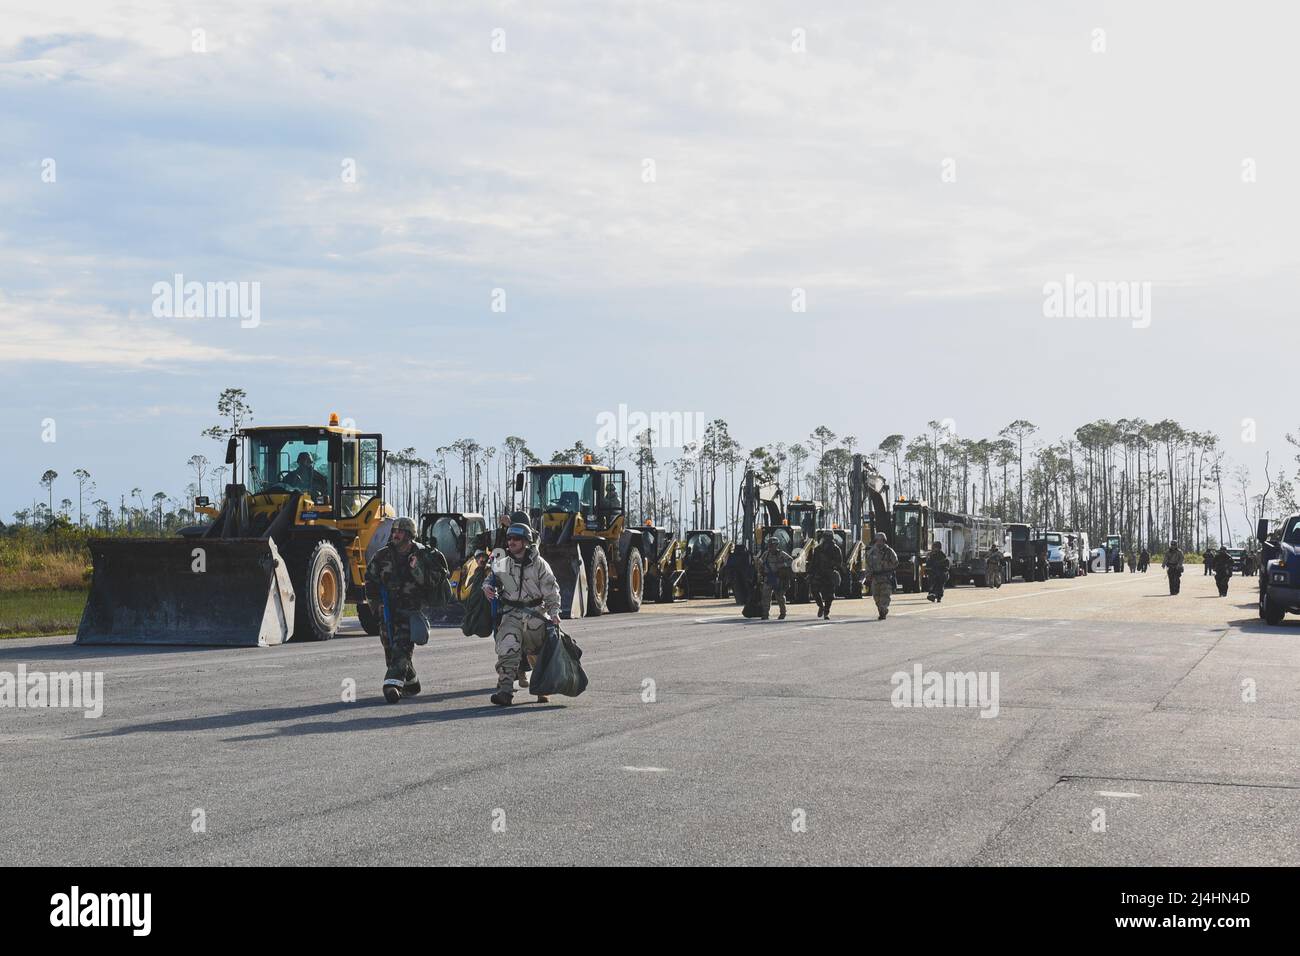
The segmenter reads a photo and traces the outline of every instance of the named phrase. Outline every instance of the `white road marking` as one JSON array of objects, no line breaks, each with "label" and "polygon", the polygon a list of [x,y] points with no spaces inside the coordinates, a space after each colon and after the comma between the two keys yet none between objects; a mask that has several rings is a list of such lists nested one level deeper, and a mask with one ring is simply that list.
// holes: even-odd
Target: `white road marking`
[{"label": "white road marking", "polygon": [[668,768],[663,768],[650,766],[646,767],[625,766],[621,769],[632,772],[648,772],[653,773],[668,772]]},{"label": "white road marking", "polygon": [[1103,791],[1096,791],[1097,796],[1116,798],[1139,798],[1141,794],[1129,792]]}]

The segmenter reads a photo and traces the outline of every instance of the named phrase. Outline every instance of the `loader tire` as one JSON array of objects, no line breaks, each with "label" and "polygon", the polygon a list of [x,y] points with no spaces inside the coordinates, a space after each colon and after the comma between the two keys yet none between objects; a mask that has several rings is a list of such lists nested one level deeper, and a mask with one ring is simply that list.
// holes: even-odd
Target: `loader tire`
[{"label": "loader tire", "polygon": [[305,575],[295,581],[296,601],[296,613],[294,639],[298,641],[323,641],[331,639],[338,630],[346,600],[346,588],[343,563],[335,546],[328,541],[320,541],[315,547],[306,563]]},{"label": "loader tire", "polygon": [[624,567],[619,589],[611,596],[611,608],[617,612],[638,612],[642,604],[645,584],[645,576],[643,560],[639,549],[630,547]]},{"label": "loader tire", "polygon": [[359,622],[365,633],[371,636],[377,636],[380,632],[380,620],[371,610],[368,603],[364,599],[356,604]]},{"label": "loader tire", "polygon": [[609,586],[608,559],[602,547],[594,547],[590,553],[590,560],[584,562],[587,566],[588,601],[587,616],[598,616],[609,612]]}]

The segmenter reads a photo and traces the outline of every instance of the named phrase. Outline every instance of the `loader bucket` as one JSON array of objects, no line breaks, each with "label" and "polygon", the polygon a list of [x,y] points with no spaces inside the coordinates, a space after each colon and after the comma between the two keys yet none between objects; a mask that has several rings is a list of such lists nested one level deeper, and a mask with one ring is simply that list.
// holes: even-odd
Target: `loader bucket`
[{"label": "loader bucket", "polygon": [[94,539],[89,544],[93,559],[93,581],[76,639],[77,644],[136,644],[222,646],[268,646],[287,642],[293,633],[295,595],[285,564],[270,538],[196,539],[177,538],[148,540]]},{"label": "loader bucket", "polygon": [[546,559],[551,567],[560,591],[560,613],[562,618],[569,619],[581,618],[586,615],[587,599],[587,575],[584,562],[580,551],[576,545],[559,545],[547,549]]}]

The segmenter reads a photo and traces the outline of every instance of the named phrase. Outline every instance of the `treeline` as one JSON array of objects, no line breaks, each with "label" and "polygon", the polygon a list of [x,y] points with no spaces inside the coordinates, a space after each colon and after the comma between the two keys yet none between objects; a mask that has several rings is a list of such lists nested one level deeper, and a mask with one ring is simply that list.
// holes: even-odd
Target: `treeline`
[{"label": "treeline", "polygon": [[[1119,533],[1128,547],[1158,547],[1174,539],[1191,551],[1249,537],[1259,516],[1278,517],[1296,510],[1295,475],[1267,464],[1259,482],[1244,465],[1231,463],[1219,435],[1189,429],[1175,421],[1101,420],[1080,426],[1071,435],[1046,441],[1032,421],[1015,420],[990,437],[967,438],[957,434],[950,421],[931,421],[920,435],[888,434],[872,445],[817,425],[804,439],[746,447],[733,437],[725,419],[709,421],[699,441],[666,450],[648,428],[628,446],[615,443],[594,449],[579,440],[544,457],[534,453],[525,438],[511,434],[495,444],[466,437],[421,454],[414,445],[387,452],[386,460],[387,498],[400,513],[413,515],[433,511],[471,511],[491,515],[515,506],[514,474],[530,465],[598,463],[628,471],[627,510],[635,524],[648,520],[680,534],[692,528],[720,528],[734,535],[741,521],[740,487],[746,469],[754,469],[762,482],[779,484],[787,496],[824,501],[834,523],[848,524],[849,476],[854,454],[862,454],[889,483],[893,494],[924,499],[938,509],[1088,532],[1095,545],[1108,533]],[[138,486],[112,504],[96,496],[93,478],[84,467],[73,471],[77,497],[54,498],[57,473],[48,470],[38,479],[45,498],[13,514],[20,526],[76,525],[113,533],[168,534],[197,520],[192,505],[196,494],[218,500],[231,471],[198,453],[185,462],[195,477],[179,495],[158,491],[147,497]],[[244,390],[225,389],[216,403],[222,421],[201,434],[220,443],[253,420]],[[1300,439],[1287,434],[1289,465],[1300,462]]]}]

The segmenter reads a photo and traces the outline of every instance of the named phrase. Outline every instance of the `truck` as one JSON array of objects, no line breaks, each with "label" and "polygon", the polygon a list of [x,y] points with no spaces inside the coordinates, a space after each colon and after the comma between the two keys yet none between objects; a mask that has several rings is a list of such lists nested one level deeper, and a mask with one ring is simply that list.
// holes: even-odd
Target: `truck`
[{"label": "truck", "polygon": [[928,585],[924,569],[924,560],[933,542],[938,541],[951,561],[949,576],[951,584],[975,583],[978,587],[986,585],[986,557],[991,546],[995,544],[1006,553],[1007,535],[1005,527],[999,519],[945,512],[933,509],[925,502],[916,498],[906,499],[900,496],[894,505],[893,547],[900,559],[896,576],[903,591],[915,592]]},{"label": "truck", "polygon": [[1280,523],[1280,530],[1270,534],[1269,519],[1260,519],[1257,525],[1257,538],[1260,544],[1259,604],[1259,617],[1270,625],[1280,625],[1287,613],[1300,613],[1300,514],[1293,514]]},{"label": "truck", "polygon": [[1078,566],[1077,547],[1072,544],[1070,533],[1059,530],[1049,530],[1044,532],[1044,538],[1048,547],[1048,556],[1049,576],[1073,578],[1077,574]]}]

